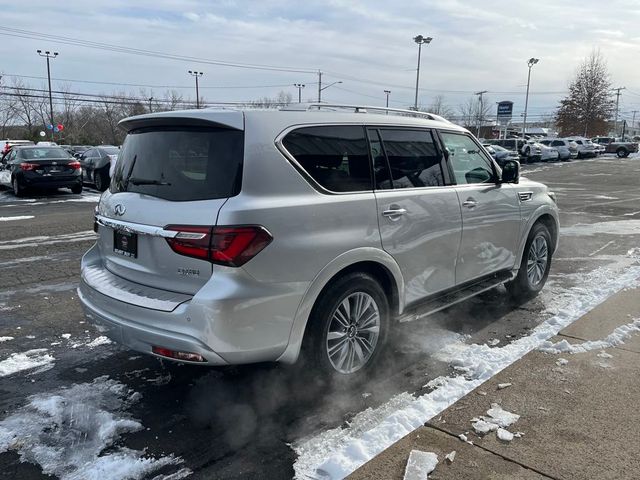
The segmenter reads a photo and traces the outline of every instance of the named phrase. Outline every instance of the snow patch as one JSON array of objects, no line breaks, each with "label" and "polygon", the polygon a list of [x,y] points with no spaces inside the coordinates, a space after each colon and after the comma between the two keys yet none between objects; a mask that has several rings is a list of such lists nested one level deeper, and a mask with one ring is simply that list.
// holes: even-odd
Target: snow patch
[{"label": "snow patch", "polygon": [[34,349],[23,352],[14,353],[4,360],[0,361],[0,377],[11,375],[19,372],[50,365],[55,360],[54,357],[48,354],[46,349]]},{"label": "snow patch", "polygon": [[502,441],[507,442],[509,442],[513,440],[514,436],[514,434],[513,434],[507,430],[502,428],[499,428],[496,433],[497,433],[497,438]]},{"label": "snow patch", "polygon": [[3,336],[1,337],[0,338],[0,343],[12,340],[14,340],[14,337],[8,336]]},{"label": "snow patch", "polygon": [[563,366],[567,364],[568,364],[568,360],[567,360],[563,358],[560,358],[555,362],[557,366]]},{"label": "snow patch", "polygon": [[536,327],[528,336],[522,337],[502,347],[491,347],[487,345],[467,344],[461,341],[446,346],[433,356],[440,360],[448,362],[467,374],[441,378],[440,385],[435,390],[416,398],[406,392],[398,395],[376,409],[369,408],[357,414],[347,428],[338,428],[327,430],[294,443],[293,447],[298,456],[294,468],[296,478],[312,478],[321,472],[326,477],[334,479],[343,478],[401,438],[419,427],[496,374],[553,336],[612,295],[624,288],[640,286],[640,266],[626,264],[619,268],[602,267],[587,273],[575,274],[577,286],[569,289],[547,289],[545,296],[553,300],[558,313]]},{"label": "snow patch", "polygon": [[90,383],[76,384],[68,388],[62,388],[49,393],[42,393],[29,397],[26,405],[0,422],[0,453],[13,450],[20,455],[21,461],[39,465],[45,474],[54,475],[64,480],[89,479],[111,480],[122,479],[138,479],[146,477],[164,467],[181,465],[183,460],[172,455],[156,458],[147,455],[143,452],[115,446],[122,434],[138,431],[143,428],[139,421],[131,418],[124,410],[140,400],[141,396],[120,383],[103,376]]},{"label": "snow patch", "polygon": [[561,227],[561,235],[576,236],[587,236],[603,234],[616,235],[637,235],[640,231],[640,220],[633,219],[629,220],[620,220],[605,222],[599,222],[591,224],[578,224],[573,226]]},{"label": "snow patch", "polygon": [[454,450],[445,456],[445,459],[448,464],[450,464],[454,462],[457,452]]},{"label": "snow patch", "polygon": [[513,383],[501,383],[497,385],[497,389],[500,390],[507,388],[513,385],[511,384]]},{"label": "snow patch", "polygon": [[425,452],[417,450],[412,450],[409,455],[409,457],[406,465],[403,480],[423,480],[427,479],[429,474],[435,469],[438,463],[438,458],[436,454],[432,452]]},{"label": "snow patch", "polygon": [[32,219],[35,217],[33,216],[13,216],[9,217],[0,217],[0,222],[13,221],[25,220]]},{"label": "snow patch", "polygon": [[95,339],[87,344],[87,347],[92,348],[94,348],[101,345],[111,344],[112,342],[108,337],[104,336],[100,336]]},{"label": "snow patch", "polygon": [[571,344],[565,339],[555,343],[548,341],[543,342],[538,348],[538,350],[547,353],[555,354],[562,353],[583,353],[594,350],[602,350],[624,344],[624,340],[634,334],[640,333],[640,319],[635,319],[631,323],[617,327],[614,331],[603,340],[589,341],[578,344]]}]

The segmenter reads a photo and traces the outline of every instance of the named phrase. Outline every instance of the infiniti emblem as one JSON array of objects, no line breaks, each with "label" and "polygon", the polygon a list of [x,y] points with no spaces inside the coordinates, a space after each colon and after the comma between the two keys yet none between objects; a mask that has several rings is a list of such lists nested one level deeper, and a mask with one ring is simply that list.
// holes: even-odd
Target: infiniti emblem
[{"label": "infiniti emblem", "polygon": [[114,208],[114,213],[119,216],[121,216],[125,214],[126,208],[125,206],[121,204],[117,204]]}]

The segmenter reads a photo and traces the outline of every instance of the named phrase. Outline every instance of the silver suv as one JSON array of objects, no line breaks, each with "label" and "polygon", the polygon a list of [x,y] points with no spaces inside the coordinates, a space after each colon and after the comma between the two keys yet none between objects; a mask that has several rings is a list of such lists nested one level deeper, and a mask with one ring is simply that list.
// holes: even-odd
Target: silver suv
[{"label": "silver suv", "polygon": [[544,286],[558,239],[558,212],[554,197],[544,185],[519,178],[519,163],[508,159],[501,170],[468,131],[434,115],[384,109],[309,104],[278,111],[234,111],[202,110],[158,113],[127,118],[119,124],[128,131],[109,187],[96,207],[95,226],[99,239],[83,258],[79,295],[89,319],[114,340],[134,350],[178,361],[212,365],[275,361],[293,363],[301,355],[321,371],[338,378],[360,376],[372,369],[394,322],[424,316],[502,284],[520,300],[535,295]]}]

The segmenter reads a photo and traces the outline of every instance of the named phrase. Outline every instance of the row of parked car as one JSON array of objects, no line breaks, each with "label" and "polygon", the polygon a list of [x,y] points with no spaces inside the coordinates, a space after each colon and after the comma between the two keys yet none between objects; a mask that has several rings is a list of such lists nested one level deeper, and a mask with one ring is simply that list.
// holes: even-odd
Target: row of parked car
[{"label": "row of parked car", "polygon": [[0,163],[0,184],[12,188],[16,196],[22,196],[30,188],[47,189],[70,188],[73,193],[81,193],[84,184],[90,184],[100,191],[104,191],[108,188],[112,170],[118,155],[119,147],[107,145],[96,146],[82,145],[58,145],[54,142],[40,142],[36,143],[26,140],[5,140]]},{"label": "row of parked car", "polygon": [[577,158],[592,158],[604,153],[615,153],[618,157],[623,158],[634,152],[638,152],[638,143],[624,141],[610,137],[597,137],[590,139],[579,137],[571,137],[569,138],[532,138],[528,139],[516,138],[486,140],[483,145],[500,165],[509,159],[519,160],[523,163],[530,163],[538,161],[566,161]]}]

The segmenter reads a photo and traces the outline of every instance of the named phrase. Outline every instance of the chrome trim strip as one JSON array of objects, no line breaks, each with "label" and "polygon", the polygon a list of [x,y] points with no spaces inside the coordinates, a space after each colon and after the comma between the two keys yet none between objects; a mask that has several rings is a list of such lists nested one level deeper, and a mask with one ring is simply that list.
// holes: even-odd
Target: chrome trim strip
[{"label": "chrome trim strip", "polygon": [[96,215],[96,222],[100,225],[122,231],[133,233],[166,238],[173,238],[182,232],[174,231],[169,231],[160,227],[133,223],[109,218],[102,215]]}]

